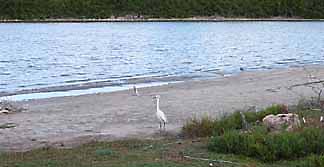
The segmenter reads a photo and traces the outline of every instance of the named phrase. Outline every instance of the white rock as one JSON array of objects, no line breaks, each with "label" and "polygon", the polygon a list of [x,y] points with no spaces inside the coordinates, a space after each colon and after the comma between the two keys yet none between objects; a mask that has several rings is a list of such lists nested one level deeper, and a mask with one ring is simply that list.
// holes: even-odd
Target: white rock
[{"label": "white rock", "polygon": [[9,110],[3,109],[4,110],[0,110],[0,114],[9,114],[11,112]]},{"label": "white rock", "polygon": [[300,126],[300,122],[299,118],[297,114],[287,113],[289,114],[267,115],[267,116],[263,118],[263,123],[270,131],[274,131],[283,130],[291,131],[294,129],[299,127]]}]

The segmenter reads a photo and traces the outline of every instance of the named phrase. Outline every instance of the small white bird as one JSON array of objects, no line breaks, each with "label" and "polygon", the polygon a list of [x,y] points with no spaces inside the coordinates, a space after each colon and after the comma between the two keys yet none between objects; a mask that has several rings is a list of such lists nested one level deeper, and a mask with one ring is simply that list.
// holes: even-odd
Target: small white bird
[{"label": "small white bird", "polygon": [[322,115],[320,118],[320,122],[324,122],[324,117]]},{"label": "small white bird", "polygon": [[134,94],[135,96],[139,96],[138,90],[136,86],[134,84],[133,88]]},{"label": "small white bird", "polygon": [[160,131],[162,128],[162,122],[163,124],[163,128],[165,131],[165,126],[167,122],[167,119],[163,111],[161,111],[159,105],[160,95],[157,95],[153,97],[153,100],[155,100],[156,106],[156,115],[159,120],[160,126]]},{"label": "small white bird", "polygon": [[303,116],[302,118],[304,125],[306,122],[306,120]]}]

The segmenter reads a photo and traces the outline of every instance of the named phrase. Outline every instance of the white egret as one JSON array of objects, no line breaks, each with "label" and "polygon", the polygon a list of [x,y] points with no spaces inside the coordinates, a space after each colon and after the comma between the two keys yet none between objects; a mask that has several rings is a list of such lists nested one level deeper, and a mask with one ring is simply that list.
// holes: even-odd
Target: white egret
[{"label": "white egret", "polygon": [[304,125],[306,122],[306,120],[303,116],[302,118]]},{"label": "white egret", "polygon": [[134,94],[135,96],[139,96],[138,90],[136,86],[134,84],[133,88]]},{"label": "white egret", "polygon": [[157,95],[153,97],[153,100],[155,100],[156,106],[156,115],[159,120],[160,126],[160,131],[162,128],[162,124],[163,122],[163,127],[165,131],[165,126],[167,122],[167,119],[163,111],[160,110],[159,103],[160,97],[161,96]]},{"label": "white egret", "polygon": [[320,122],[324,122],[324,117],[322,115],[320,118]]}]

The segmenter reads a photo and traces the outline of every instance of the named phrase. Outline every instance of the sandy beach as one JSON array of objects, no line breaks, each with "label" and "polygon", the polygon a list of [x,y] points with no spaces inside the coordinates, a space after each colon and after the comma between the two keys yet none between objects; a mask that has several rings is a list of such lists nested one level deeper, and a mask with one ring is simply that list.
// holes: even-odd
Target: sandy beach
[{"label": "sandy beach", "polygon": [[[0,123],[14,123],[18,126],[14,128],[0,129],[0,151],[26,151],[32,149],[49,146],[58,147],[71,147],[96,140],[113,140],[127,138],[144,138],[159,137],[159,125],[155,116],[155,107],[152,101],[152,95],[161,95],[160,107],[166,114],[168,118],[167,132],[178,132],[187,119],[196,116],[208,115],[214,117],[218,117],[226,113],[229,113],[239,109],[246,109],[254,106],[258,110],[273,104],[295,104],[302,98],[308,98],[315,95],[313,91],[308,87],[314,80],[315,84],[323,81],[314,79],[324,77],[324,67],[316,66],[318,67],[307,67],[307,72],[302,68],[276,69],[278,70],[251,72],[243,72],[238,75],[216,79],[196,81],[189,81],[181,83],[170,84],[162,86],[142,88],[139,91],[140,96],[134,96],[132,90],[76,96],[51,98],[47,99],[31,100],[23,102],[18,102],[27,110],[23,112],[5,115],[0,115]],[[309,77],[310,72],[314,77]]]}]

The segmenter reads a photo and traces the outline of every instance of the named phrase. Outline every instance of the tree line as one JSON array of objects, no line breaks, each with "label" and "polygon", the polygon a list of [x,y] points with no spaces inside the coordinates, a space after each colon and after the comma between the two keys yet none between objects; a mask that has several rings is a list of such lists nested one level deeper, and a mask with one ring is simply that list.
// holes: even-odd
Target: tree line
[{"label": "tree line", "polygon": [[21,19],[74,18],[108,18],[112,16],[123,16],[128,15],[143,16],[151,18],[183,18],[197,16],[210,16],[233,17],[259,18],[278,17],[316,18],[324,18],[324,0],[0,0],[0,19]]}]

